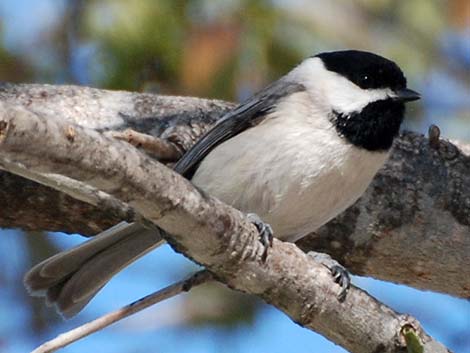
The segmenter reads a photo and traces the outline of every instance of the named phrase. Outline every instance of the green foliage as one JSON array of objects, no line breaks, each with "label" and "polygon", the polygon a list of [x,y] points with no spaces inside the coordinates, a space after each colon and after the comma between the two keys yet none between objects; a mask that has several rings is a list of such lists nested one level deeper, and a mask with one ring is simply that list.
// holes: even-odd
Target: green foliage
[{"label": "green foliage", "polygon": [[109,1],[96,1],[90,5],[86,12],[86,19],[87,31],[89,38],[99,43],[102,64],[106,71],[103,85],[109,88],[139,90],[144,81],[155,81],[167,85],[171,88],[176,86],[174,81],[178,74],[183,46],[185,29],[187,29],[188,23],[184,15],[187,1],[150,1],[146,0],[128,1]]},{"label": "green foliage", "polygon": [[407,352],[410,353],[422,353],[424,352],[424,348],[422,344],[420,339],[416,333],[416,332],[410,325],[403,327],[402,331],[402,335],[404,336],[406,342],[407,348]]}]

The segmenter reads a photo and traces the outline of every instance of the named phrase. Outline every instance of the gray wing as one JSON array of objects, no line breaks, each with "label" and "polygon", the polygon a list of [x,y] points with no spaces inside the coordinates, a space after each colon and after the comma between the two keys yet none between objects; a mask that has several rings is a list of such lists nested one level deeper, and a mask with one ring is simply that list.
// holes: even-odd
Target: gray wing
[{"label": "gray wing", "polygon": [[215,147],[234,136],[249,128],[257,125],[276,105],[280,98],[305,90],[304,86],[298,83],[290,82],[284,79],[280,79],[256,94],[221,118],[209,131],[200,138],[192,148],[188,150],[178,162],[174,165],[174,170],[189,179],[191,179],[200,163]]}]

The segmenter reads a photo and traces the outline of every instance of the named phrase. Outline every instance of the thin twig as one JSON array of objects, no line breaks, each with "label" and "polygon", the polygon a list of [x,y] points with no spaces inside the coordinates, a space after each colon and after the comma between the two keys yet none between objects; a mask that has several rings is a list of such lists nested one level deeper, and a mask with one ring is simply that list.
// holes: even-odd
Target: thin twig
[{"label": "thin twig", "polygon": [[206,270],[202,270],[192,275],[188,278],[182,281],[173,284],[140,299],[113,312],[104,315],[96,319],[78,327],[62,334],[51,340],[46,342],[30,353],[44,353],[53,352],[112,324],[157,303],[175,296],[183,292],[187,292],[194,287],[213,280],[211,273]]},{"label": "thin twig", "polygon": [[182,151],[173,143],[165,139],[147,134],[141,133],[132,129],[127,129],[123,131],[115,131],[111,132],[111,136],[117,139],[125,141],[153,156],[160,161],[165,161],[176,162],[182,155]]}]

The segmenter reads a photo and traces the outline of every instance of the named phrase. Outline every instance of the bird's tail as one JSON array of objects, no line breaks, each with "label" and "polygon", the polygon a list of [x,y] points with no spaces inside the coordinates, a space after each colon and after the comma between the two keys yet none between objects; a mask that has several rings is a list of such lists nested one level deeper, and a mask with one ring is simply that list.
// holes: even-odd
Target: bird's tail
[{"label": "bird's tail", "polygon": [[158,231],[154,229],[148,229],[137,223],[130,223],[122,222],[103,232],[82,244],[69,250],[57,254],[36,265],[25,275],[24,280],[25,285],[32,295],[45,296],[48,305],[56,305],[58,311],[65,317],[71,317],[78,313],[115,274],[151,250],[161,245],[163,241]]}]

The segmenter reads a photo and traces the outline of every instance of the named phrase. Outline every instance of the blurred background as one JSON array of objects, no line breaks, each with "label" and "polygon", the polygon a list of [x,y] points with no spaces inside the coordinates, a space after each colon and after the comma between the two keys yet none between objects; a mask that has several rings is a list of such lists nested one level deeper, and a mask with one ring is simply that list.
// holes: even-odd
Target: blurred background
[{"label": "blurred background", "polygon": [[[352,48],[369,50],[393,59],[404,69],[412,88],[422,93],[423,99],[409,110],[405,128],[425,133],[431,123],[438,125],[444,137],[470,142],[470,0],[316,0],[226,1],[196,0],[0,0],[0,81],[87,85],[104,88],[217,98],[235,101],[244,99],[269,82],[284,74],[303,58],[322,51]],[[156,306],[66,348],[64,352],[231,352],[308,352],[337,353],[346,351],[319,336],[296,325],[280,312],[250,297],[213,284]],[[24,233],[18,230],[0,230],[0,331],[0,352],[13,353],[28,351],[45,340],[180,279],[195,269],[194,265],[166,246],[148,255],[115,278],[77,318],[65,321],[41,301],[28,297],[22,285],[21,276],[31,265],[55,252],[83,241],[79,235]],[[427,331],[457,353],[470,352],[470,301],[355,276],[354,282],[399,312],[410,313],[419,319]]]}]

